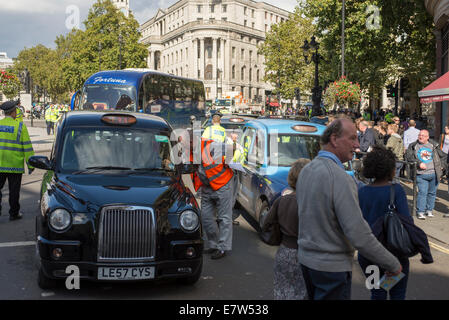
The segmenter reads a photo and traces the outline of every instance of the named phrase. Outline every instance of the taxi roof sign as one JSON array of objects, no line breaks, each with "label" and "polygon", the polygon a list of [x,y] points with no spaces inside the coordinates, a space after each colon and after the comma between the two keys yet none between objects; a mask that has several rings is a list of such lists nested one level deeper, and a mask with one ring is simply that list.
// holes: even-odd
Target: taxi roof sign
[{"label": "taxi roof sign", "polygon": [[229,121],[232,122],[242,122],[246,121],[242,118],[234,117],[235,118],[230,118]]},{"label": "taxi roof sign", "polygon": [[299,132],[317,132],[318,130],[318,128],[314,126],[308,125],[294,125],[296,126],[292,126],[292,129]]},{"label": "taxi roof sign", "polygon": [[120,114],[107,114],[103,116],[102,115],[101,121],[108,124],[114,125],[118,125],[127,126],[134,125],[137,121],[136,117],[132,115]]}]

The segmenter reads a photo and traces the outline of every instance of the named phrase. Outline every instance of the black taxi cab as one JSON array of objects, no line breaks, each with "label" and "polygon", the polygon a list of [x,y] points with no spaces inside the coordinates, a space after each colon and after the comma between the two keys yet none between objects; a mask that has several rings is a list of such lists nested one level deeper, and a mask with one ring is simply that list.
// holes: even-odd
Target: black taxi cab
[{"label": "black taxi cab", "polygon": [[65,114],[57,128],[56,137],[50,157],[34,156],[29,161],[34,167],[46,170],[43,178],[40,195],[40,213],[36,218],[37,254],[39,268],[38,285],[45,289],[57,285],[57,280],[68,277],[67,268],[72,265],[78,267],[80,279],[99,281],[134,281],[176,278],[182,283],[193,284],[200,278],[202,267],[202,254],[203,246],[199,207],[193,195],[183,183],[182,174],[192,172],[192,168],[187,165],[173,163],[171,155],[174,145],[170,138],[172,129],[166,121],[159,117],[140,113],[80,111]]}]

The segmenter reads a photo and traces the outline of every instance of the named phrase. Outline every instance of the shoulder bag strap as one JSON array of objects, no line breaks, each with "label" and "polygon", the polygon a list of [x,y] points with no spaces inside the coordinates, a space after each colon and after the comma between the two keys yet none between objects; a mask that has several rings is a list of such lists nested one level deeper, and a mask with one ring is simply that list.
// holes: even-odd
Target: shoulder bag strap
[{"label": "shoulder bag strap", "polygon": [[395,185],[394,182],[391,186],[390,191],[390,196],[389,211],[392,211],[390,210],[395,209],[394,201],[395,199]]}]

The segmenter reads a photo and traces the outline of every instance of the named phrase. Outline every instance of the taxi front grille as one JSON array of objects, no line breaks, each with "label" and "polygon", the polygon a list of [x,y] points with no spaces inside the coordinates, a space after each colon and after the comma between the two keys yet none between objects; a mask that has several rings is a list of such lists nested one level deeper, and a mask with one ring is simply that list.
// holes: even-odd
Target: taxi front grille
[{"label": "taxi front grille", "polygon": [[149,261],[154,260],[155,256],[156,240],[156,229],[154,212],[152,208],[144,207],[125,207],[106,207],[101,212],[99,228],[98,255],[98,261],[109,261],[113,262],[134,261]]}]

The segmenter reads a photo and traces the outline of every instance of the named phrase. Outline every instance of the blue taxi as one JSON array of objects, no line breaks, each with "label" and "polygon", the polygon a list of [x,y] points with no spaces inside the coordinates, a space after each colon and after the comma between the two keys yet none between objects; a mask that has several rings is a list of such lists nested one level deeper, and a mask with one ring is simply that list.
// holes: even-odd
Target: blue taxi
[{"label": "blue taxi", "polygon": [[280,195],[290,192],[287,182],[288,173],[292,164],[299,158],[306,158],[313,159],[320,150],[320,137],[326,128],[326,126],[308,122],[277,119],[256,119],[245,124],[240,142],[245,149],[243,164],[243,171],[238,172],[239,183],[237,193],[237,206],[239,205],[262,226],[267,213],[272,204]]}]

